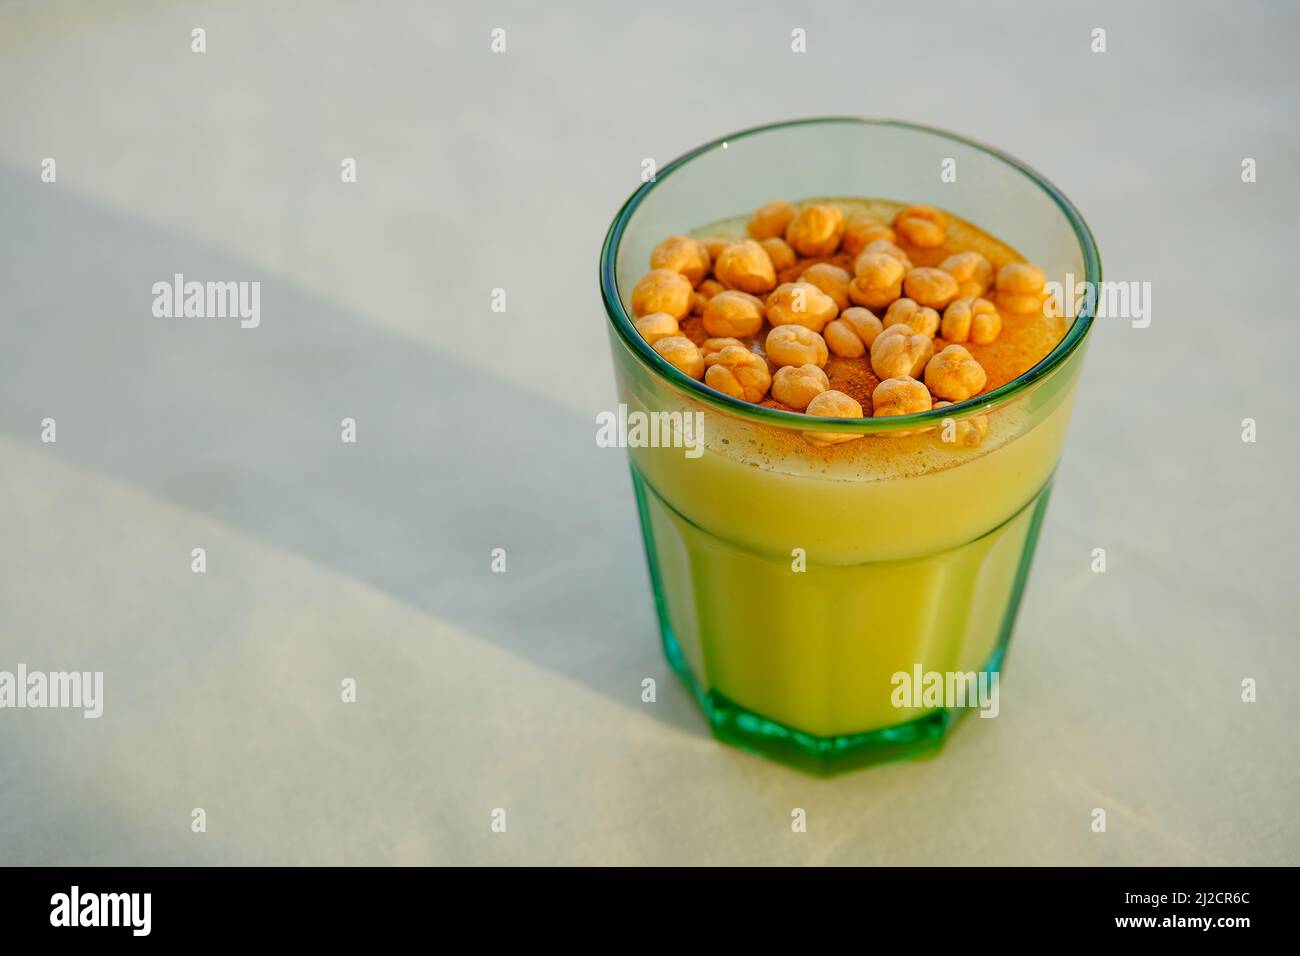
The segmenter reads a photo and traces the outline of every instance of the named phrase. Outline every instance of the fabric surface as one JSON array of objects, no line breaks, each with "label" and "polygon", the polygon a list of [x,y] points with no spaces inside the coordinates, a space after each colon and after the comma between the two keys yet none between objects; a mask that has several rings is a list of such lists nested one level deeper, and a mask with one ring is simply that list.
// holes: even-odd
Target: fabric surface
[{"label": "fabric surface", "polygon": [[[0,863],[1300,864],[1296,611],[1297,330],[1291,293],[1298,200],[1296,10],[1276,4],[1103,4],[1071,13],[1029,3],[927,7],[894,3],[582,5],[240,2],[4,3],[0,19],[0,668],[104,671],[104,713],[0,709]],[[616,402],[595,272],[601,237],[650,156],[662,163],[707,139],[766,121],[816,114],[889,115],[958,130],[1021,157],[1056,182],[1089,218],[1109,278],[1153,283],[1152,326],[1099,322],[1007,670],[999,719],[964,723],[939,757],[820,781],[716,743],[661,659],[624,452],[594,445],[594,415]],[[151,286],[174,275],[261,282],[261,322],[156,319]],[[790,53],[793,28],[807,30],[808,53]],[[643,678],[658,680],[658,702],[641,703]],[[1257,159],[1258,182],[1241,182],[1242,158]],[[1094,807],[1108,809],[1107,833],[1090,830]],[[1090,51],[1093,28],[1107,29],[1107,53]],[[791,833],[792,809],[807,810],[807,833]],[[355,445],[339,441],[345,417],[358,422]],[[357,160],[357,183],[340,181],[344,157]],[[508,291],[504,315],[488,308],[494,288]],[[1241,702],[1242,679],[1258,681],[1258,701]],[[505,54],[490,51],[494,27],[508,31]],[[492,549],[506,549],[507,573],[491,572]],[[1107,573],[1090,569],[1096,547],[1107,549]],[[206,30],[206,53],[191,52],[193,28]],[[1245,417],[1257,420],[1258,441],[1241,441]],[[43,419],[57,420],[57,442],[42,442]],[[57,181],[42,182],[43,159],[57,160]]]}]

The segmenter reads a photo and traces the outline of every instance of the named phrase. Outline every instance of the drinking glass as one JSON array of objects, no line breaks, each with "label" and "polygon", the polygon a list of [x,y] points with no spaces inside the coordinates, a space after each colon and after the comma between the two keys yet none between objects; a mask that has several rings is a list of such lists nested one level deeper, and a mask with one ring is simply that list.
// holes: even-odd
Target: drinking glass
[{"label": "drinking glass", "polygon": [[[772,198],[863,197],[933,204],[975,224],[1042,267],[1051,280],[1099,283],[1102,269],[1093,238],[1075,207],[1041,175],[997,150],[944,131],[897,121],[823,117],[759,127],[705,144],[667,165],[630,197],[607,232],[599,267],[619,396],[628,418],[656,413],[680,434],[682,415],[703,423],[702,448],[629,446],[631,472],[664,653],[700,706],[715,737],[820,774],[935,751],[966,709],[899,697],[900,674],[998,675],[1002,668],[1063,443],[1093,315],[1087,299],[1050,355],[1009,383],[952,407],[881,420],[820,418],[752,404],[714,391],[665,362],[634,329],[629,297],[659,240],[716,221],[744,216]],[[989,432],[978,447],[940,446],[928,429],[986,414]],[[863,436],[825,450],[803,439],[809,433]],[[942,181],[940,168],[956,169],[955,182]]]}]

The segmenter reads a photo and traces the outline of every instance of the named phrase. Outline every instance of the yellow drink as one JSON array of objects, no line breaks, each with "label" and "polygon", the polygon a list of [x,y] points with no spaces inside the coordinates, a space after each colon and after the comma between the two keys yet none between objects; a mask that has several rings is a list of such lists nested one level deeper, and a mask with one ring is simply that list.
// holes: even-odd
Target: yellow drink
[{"label": "yellow drink", "polygon": [[[662,621],[696,680],[747,710],[819,737],[869,732],[913,720],[923,713],[891,706],[891,675],[921,664],[924,671],[978,671],[990,662],[1009,632],[1039,513],[1064,438],[1070,403],[1067,396],[1052,413],[1023,435],[952,467],[909,476],[853,480],[849,465],[818,474],[807,468],[778,470],[729,453],[712,435],[701,457],[693,460],[672,449],[630,449],[647,531],[647,547],[663,602]],[[1011,422],[994,422],[986,442],[1014,428]],[[936,440],[926,435],[886,441],[919,446]],[[806,555],[805,568],[795,571],[798,548]]]}]

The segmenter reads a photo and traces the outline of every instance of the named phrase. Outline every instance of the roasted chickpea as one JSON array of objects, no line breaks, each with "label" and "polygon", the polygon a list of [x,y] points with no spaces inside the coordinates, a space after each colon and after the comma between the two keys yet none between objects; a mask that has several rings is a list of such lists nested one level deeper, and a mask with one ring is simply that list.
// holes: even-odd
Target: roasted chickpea
[{"label": "roasted chickpea", "polygon": [[944,312],[941,327],[942,337],[949,342],[962,343],[969,341],[981,345],[990,344],[999,336],[1002,326],[1001,317],[992,302],[983,298],[960,298],[951,303]]},{"label": "roasted chickpea", "polygon": [[633,326],[651,346],[660,339],[679,335],[679,325],[677,319],[666,313],[651,313],[636,320]]},{"label": "roasted chickpea", "polygon": [[777,237],[773,237],[759,241],[768,254],[775,269],[778,273],[795,265],[797,261],[797,255],[784,239]]},{"label": "roasted chickpea", "polygon": [[706,368],[708,357],[714,353],[719,352],[728,347],[746,347],[745,343],[735,338],[727,337],[707,338],[699,347],[702,354],[706,361]]},{"label": "roasted chickpea", "polygon": [[778,368],[772,379],[771,390],[772,397],[793,409],[804,411],[815,396],[829,389],[829,380],[825,372],[813,363],[799,366],[789,365]]},{"label": "roasted chickpea", "polygon": [[801,255],[807,257],[829,256],[839,248],[844,230],[843,214],[837,206],[826,204],[811,204],[801,209],[790,222],[785,232],[785,240]]},{"label": "roasted chickpea", "polygon": [[633,313],[639,317],[662,311],[678,320],[684,318],[689,312],[692,304],[693,288],[689,280],[679,273],[668,269],[653,269],[638,281],[632,292],[631,303]]},{"label": "roasted chickpea", "polygon": [[996,283],[998,308],[1013,313],[1029,313],[1041,311],[1048,294],[1046,288],[1046,276],[1042,269],[1030,263],[1017,262],[1005,265],[997,272]]},{"label": "roasted chickpea", "polygon": [[738,240],[732,237],[706,236],[700,240],[705,246],[710,255],[712,263],[716,263],[717,259],[724,249]]},{"label": "roasted chickpea", "polygon": [[892,417],[929,411],[932,406],[932,399],[929,391],[923,383],[910,377],[900,376],[881,381],[872,392],[873,417]]},{"label": "roasted chickpea", "polygon": [[883,330],[883,325],[880,319],[873,313],[865,308],[855,306],[844,310],[840,316],[840,320],[849,324],[857,334],[867,348],[873,344],[876,338]]},{"label": "roasted chickpea", "polygon": [[849,287],[849,297],[854,304],[871,309],[886,307],[901,295],[905,273],[902,263],[893,257],[882,253],[864,253],[855,260],[855,276]]},{"label": "roasted chickpea", "polygon": [[671,236],[658,244],[652,252],[650,258],[651,269],[668,269],[681,273],[695,286],[700,284],[709,273],[712,261],[706,245],[698,240],[683,236]]},{"label": "roasted chickpea", "polygon": [[713,279],[704,279],[695,289],[692,301],[691,313],[695,315],[702,315],[708,301],[720,292],[725,291],[725,287]]},{"label": "roasted chickpea", "polygon": [[765,341],[765,351],[768,358],[774,366],[814,364],[819,367],[824,367],[829,357],[827,346],[821,335],[805,326],[796,324],[788,324],[773,328],[768,334]]},{"label": "roasted chickpea", "polygon": [[892,245],[896,240],[895,232],[892,228],[864,215],[851,218],[847,223],[841,245],[841,251],[852,256],[856,256],[866,249],[869,244],[876,241],[884,241]]},{"label": "roasted chickpea", "polygon": [[849,358],[855,358],[864,355],[866,351],[866,347],[862,340],[850,324],[842,319],[836,319],[827,324],[822,333],[830,352],[838,356]]},{"label": "roasted chickpea", "polygon": [[704,381],[711,387],[730,396],[754,403],[761,402],[767,393],[772,381],[766,360],[741,346],[729,346],[704,358],[706,369]]},{"label": "roasted chickpea", "polygon": [[651,347],[664,359],[690,377],[698,380],[703,378],[705,363],[699,349],[685,336],[672,336],[657,340]]},{"label": "roasted chickpea", "polygon": [[894,284],[901,281],[905,276],[907,271],[900,260],[886,253],[868,251],[857,257],[854,262],[855,278],[864,280],[866,285],[876,287]]},{"label": "roasted chickpea", "polygon": [[925,368],[924,375],[926,385],[936,397],[955,402],[961,402],[980,392],[986,384],[987,377],[984,369],[963,346],[954,344],[948,346],[930,359]]},{"label": "roasted chickpea", "polygon": [[756,294],[768,293],[777,285],[774,266],[765,249],[757,242],[751,239],[736,241],[725,248],[715,262],[714,273],[718,280],[729,288]]},{"label": "roasted chickpea", "polygon": [[921,248],[928,248],[938,246],[944,242],[948,220],[947,215],[933,206],[921,205],[914,205],[901,210],[894,219],[894,227],[898,234],[914,246]]},{"label": "roasted chickpea", "polygon": [[881,254],[888,255],[898,260],[903,266],[905,272],[913,267],[913,263],[904,250],[892,241],[883,239],[878,239],[869,242],[855,260],[853,271],[857,272],[857,262],[864,256],[868,254]]},{"label": "roasted chickpea", "polygon": [[702,324],[710,337],[727,337],[746,338],[757,334],[763,325],[764,307],[756,297],[734,290],[728,290],[717,294],[707,302],[703,312]]},{"label": "roasted chickpea", "polygon": [[952,275],[939,269],[927,267],[916,267],[907,272],[903,287],[904,293],[919,304],[937,310],[942,310],[957,297],[958,287],[957,281]]},{"label": "roasted chickpea", "polygon": [[846,270],[830,263],[816,263],[804,270],[800,277],[801,281],[811,283],[835,301],[837,312],[849,307],[848,289],[852,278]]},{"label": "roasted chickpea", "polygon": [[[851,419],[859,419],[863,417],[863,410],[860,404],[850,396],[838,390],[828,389],[815,396],[806,407],[805,411],[809,416]],[[808,431],[802,433],[805,439],[816,446],[825,447],[855,440],[862,435]]]},{"label": "roasted chickpea", "polygon": [[[898,377],[881,381],[874,390],[872,396],[873,418],[893,417],[924,412],[931,409],[932,397],[924,384],[910,377]],[[883,433],[883,437],[894,438],[902,438],[928,431],[927,428],[894,431]]]},{"label": "roasted chickpea", "polygon": [[1004,265],[997,273],[997,290],[1026,294],[1041,294],[1046,283],[1046,276],[1042,269],[1030,263],[1015,262]]},{"label": "roasted chickpea", "polygon": [[915,333],[933,338],[940,327],[940,314],[935,310],[921,305],[909,298],[900,298],[890,305],[883,320],[884,329],[897,324],[909,325]]},{"label": "roasted chickpea", "polygon": [[[935,433],[937,438],[943,444],[954,444],[967,447],[977,447],[987,434],[989,427],[989,415],[976,415],[960,420],[945,418]],[[947,401],[934,402],[933,409],[949,408],[954,404]]]},{"label": "roasted chickpea", "polygon": [[934,353],[933,341],[929,338],[915,333],[907,325],[894,325],[885,329],[875,338],[870,351],[870,362],[873,372],[882,380],[903,377],[919,378]]},{"label": "roasted chickpea", "polygon": [[953,276],[958,282],[958,298],[972,298],[982,296],[987,292],[993,280],[994,274],[993,266],[986,257],[976,251],[965,251],[948,256],[940,263],[939,268]]},{"label": "roasted chickpea", "polygon": [[782,236],[795,216],[795,208],[785,200],[777,199],[765,204],[753,213],[747,224],[747,230],[752,239],[761,240]]},{"label": "roasted chickpea", "polygon": [[783,284],[770,294],[766,303],[768,321],[775,327],[792,324],[805,326],[815,332],[819,332],[839,313],[834,300],[815,285],[801,280],[797,282]]}]

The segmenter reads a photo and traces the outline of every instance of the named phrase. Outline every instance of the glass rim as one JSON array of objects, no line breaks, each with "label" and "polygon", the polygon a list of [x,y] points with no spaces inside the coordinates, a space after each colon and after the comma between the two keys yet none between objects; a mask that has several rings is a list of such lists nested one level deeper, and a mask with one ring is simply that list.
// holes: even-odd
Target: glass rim
[{"label": "glass rim", "polygon": [[661,357],[636,330],[617,292],[616,257],[629,221],[645,199],[660,183],[701,155],[756,134],[807,125],[860,125],[902,128],[943,138],[969,146],[1015,169],[1040,188],[1055,204],[1072,228],[1083,255],[1086,281],[1096,286],[1101,280],[1101,263],[1095,240],[1082,215],[1055,185],[1027,164],[989,145],[943,129],[901,120],[846,116],[826,116],[782,121],[753,127],[717,138],[685,152],[660,169],[653,180],[643,183],[623,204],[608,230],[602,245],[599,269],[601,293],[608,318],[620,337],[650,370],[706,404],[739,417],[785,428],[864,434],[940,423],[943,419],[985,413],[1003,405],[1060,367],[1084,340],[1095,319],[1095,304],[1086,300],[1063,339],[1041,361],[1011,381],[987,393],[944,408],[900,416],[854,419],[828,418],[766,407],[728,396],[685,374]]}]

